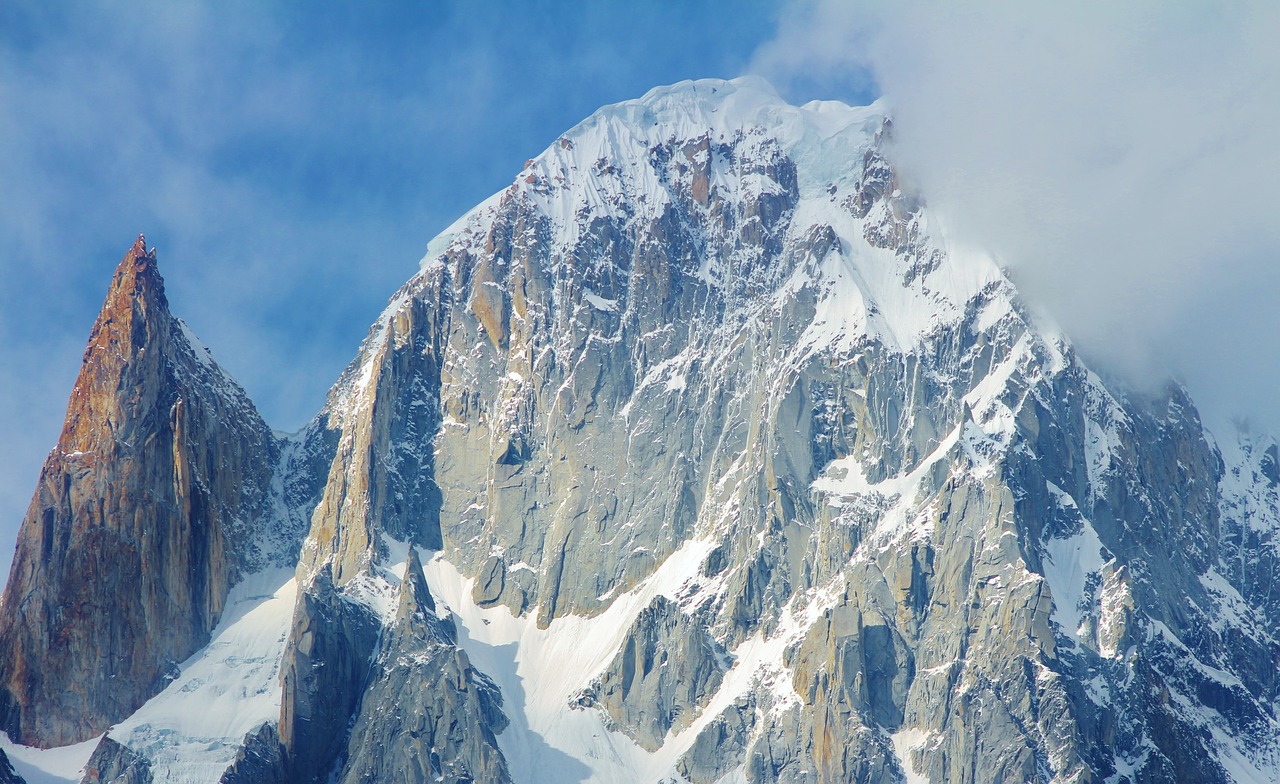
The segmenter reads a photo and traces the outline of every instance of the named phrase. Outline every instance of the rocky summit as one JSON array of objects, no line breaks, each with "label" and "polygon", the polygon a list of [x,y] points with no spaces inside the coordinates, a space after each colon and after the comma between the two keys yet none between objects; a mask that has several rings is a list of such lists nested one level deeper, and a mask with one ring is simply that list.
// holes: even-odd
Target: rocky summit
[{"label": "rocky summit", "polygon": [[881,106],[789,105],[757,79],[687,81],[599,111],[528,163],[512,183],[433,239],[417,273],[394,295],[310,427],[288,438],[272,434],[243,392],[168,309],[154,254],[140,239],[121,264],[90,340],[62,435],[39,480],[0,611],[0,717],[18,777],[35,747],[82,745],[84,781],[103,782],[939,782],[1247,782],[1280,780],[1280,539],[1280,450],[1271,438],[1228,427],[1211,433],[1180,385],[1140,395],[1093,373],[1066,336],[1036,317],[990,255],[954,243],[892,166],[893,126]]}]

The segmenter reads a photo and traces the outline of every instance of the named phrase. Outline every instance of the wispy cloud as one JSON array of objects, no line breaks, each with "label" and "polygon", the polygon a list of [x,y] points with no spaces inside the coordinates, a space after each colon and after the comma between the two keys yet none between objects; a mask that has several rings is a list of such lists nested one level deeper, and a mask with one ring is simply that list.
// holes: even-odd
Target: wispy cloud
[{"label": "wispy cloud", "polygon": [[1212,415],[1245,413],[1280,431],[1280,324],[1275,305],[1280,288],[1280,55],[1273,36],[1280,27],[1280,6],[1267,2],[1113,3],[1096,0],[1068,3],[960,3],[823,1],[794,3],[774,40],[759,49],[752,67],[784,83],[822,78],[874,79],[894,108],[899,166],[919,185],[954,235],[994,251],[1094,361],[1140,385],[1172,374],[1182,376]]}]

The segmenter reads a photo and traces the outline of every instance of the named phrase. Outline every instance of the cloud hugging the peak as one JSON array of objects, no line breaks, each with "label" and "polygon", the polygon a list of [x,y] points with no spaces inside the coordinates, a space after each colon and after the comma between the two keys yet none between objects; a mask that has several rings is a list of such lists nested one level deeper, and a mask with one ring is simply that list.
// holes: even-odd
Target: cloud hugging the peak
[{"label": "cloud hugging the peak", "polygon": [[874,80],[894,111],[898,166],[924,193],[952,238],[989,249],[1051,314],[1095,365],[1140,385],[1181,376],[1214,419],[1244,414],[1280,433],[1280,315],[1280,51],[1273,38],[1280,25],[1280,5],[1265,2],[1111,3],[1095,0],[1066,4],[1005,2],[957,3],[821,0],[792,4],[774,39],[757,50],[752,67],[784,88],[817,81],[840,86]]}]

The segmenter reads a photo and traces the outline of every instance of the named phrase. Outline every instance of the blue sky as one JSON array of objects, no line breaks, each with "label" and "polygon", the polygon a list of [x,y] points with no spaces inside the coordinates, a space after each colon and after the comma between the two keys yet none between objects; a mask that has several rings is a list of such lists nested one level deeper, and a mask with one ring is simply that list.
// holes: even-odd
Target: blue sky
[{"label": "blue sky", "polygon": [[[0,561],[6,562],[44,457],[55,441],[86,339],[115,265],[140,231],[157,250],[172,306],[243,385],[275,428],[296,429],[312,415],[390,294],[413,273],[431,236],[475,204],[508,184],[526,160],[601,105],[638,96],[654,86],[691,78],[740,75],[762,43],[774,36],[783,7],[779,2],[411,2],[387,3],[224,2],[37,2],[0,3],[0,444]],[[823,81],[797,78],[784,85],[793,97],[869,100],[866,82],[842,77]]]}]

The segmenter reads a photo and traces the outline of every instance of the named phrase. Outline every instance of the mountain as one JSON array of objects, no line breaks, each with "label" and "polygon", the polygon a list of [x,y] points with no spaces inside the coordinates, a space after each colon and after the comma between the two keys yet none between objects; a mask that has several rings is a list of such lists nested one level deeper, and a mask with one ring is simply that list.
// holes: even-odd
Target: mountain
[{"label": "mountain", "polygon": [[[80,607],[77,590],[115,597],[131,579],[160,579],[148,566],[123,577],[95,532],[131,519],[138,543],[172,529],[226,532],[218,559],[198,540],[156,559],[205,599],[180,646],[166,635],[135,634],[139,661],[185,660],[171,679],[134,677],[123,697],[84,719],[75,706],[118,691],[95,648],[71,647],[66,663],[5,669],[9,734],[37,744],[90,740],[111,723],[87,768],[91,781],[940,782],[1268,781],[1280,777],[1280,597],[1274,590],[1280,527],[1280,454],[1273,439],[1233,428],[1210,434],[1181,386],[1139,395],[1092,372],[1065,336],[1033,314],[988,254],[953,243],[891,165],[893,128],[883,109],[822,102],[790,107],[759,80],[684,82],[599,111],[529,162],[514,182],[435,238],[417,273],[393,297],[312,425],[288,441],[275,441],[250,408],[202,407],[197,444],[229,455],[198,463],[174,446],[172,418],[151,416],[137,436],[164,449],[103,461],[91,488],[119,504],[94,519],[45,501],[76,444],[59,442],[23,530],[17,564],[34,563],[48,537],[99,558],[76,572],[17,567],[4,601],[1,641],[74,633],[95,642],[119,628],[145,629],[122,608],[60,616],[15,610],[30,595],[47,608]],[[77,389],[159,364],[175,370],[146,406],[244,397],[217,368],[172,338],[152,353],[115,351],[116,370],[86,370]],[[150,500],[179,498],[176,465],[197,465],[218,516],[160,516]],[[85,696],[58,701],[28,696],[64,688],[74,674]],[[122,420],[116,401],[85,417],[86,428]],[[125,263],[154,270],[154,258],[137,247]]]},{"label": "mountain", "polygon": [[285,480],[272,472],[295,466],[297,449],[275,438],[241,388],[218,368],[208,352],[170,312],[154,254],[140,237],[121,262],[91,334],[58,444],[48,457],[22,527],[0,617],[0,725],[12,738],[38,746],[66,745],[100,733],[133,712],[177,674],[179,663],[207,643],[233,585],[270,563],[294,563],[306,518],[284,512]]}]

